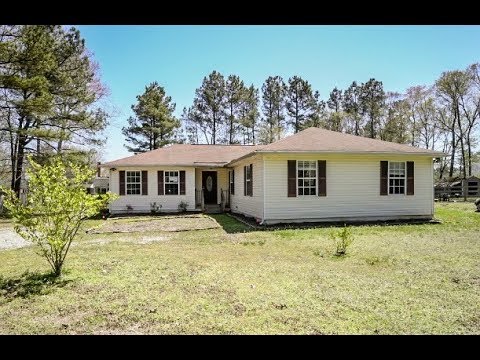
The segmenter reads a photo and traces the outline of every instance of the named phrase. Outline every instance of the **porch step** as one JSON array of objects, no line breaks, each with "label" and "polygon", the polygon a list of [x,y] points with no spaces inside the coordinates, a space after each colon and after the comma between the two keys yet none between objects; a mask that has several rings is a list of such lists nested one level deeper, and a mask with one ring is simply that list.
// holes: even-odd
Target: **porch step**
[{"label": "porch step", "polygon": [[221,213],[221,209],[220,205],[216,204],[205,204],[205,213],[210,214]]}]

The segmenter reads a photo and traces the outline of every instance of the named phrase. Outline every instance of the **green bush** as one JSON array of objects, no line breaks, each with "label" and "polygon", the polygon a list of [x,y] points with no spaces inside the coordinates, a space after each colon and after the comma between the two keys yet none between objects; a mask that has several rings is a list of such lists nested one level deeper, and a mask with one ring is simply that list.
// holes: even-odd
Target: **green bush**
[{"label": "green bush", "polygon": [[185,212],[187,211],[188,203],[189,202],[186,202],[182,200],[182,202],[181,200],[178,206],[178,210],[181,212]]},{"label": "green bush", "polygon": [[354,237],[350,229],[346,225],[340,230],[331,232],[330,236],[334,243],[335,249],[335,256],[343,256],[346,254],[348,246],[354,241]]},{"label": "green bush", "polygon": [[29,176],[29,191],[26,203],[22,202],[11,189],[2,189],[6,194],[4,200],[4,205],[14,220],[14,227],[16,232],[25,239],[37,244],[40,254],[46,258],[56,276],[60,275],[63,265],[71,244],[77,234],[82,223],[88,218],[97,214],[103,209],[107,208],[108,203],[116,199],[117,195],[109,192],[98,196],[92,196],[85,192],[84,184],[92,178],[95,171],[79,164],[70,163],[64,164],[62,160],[58,158],[50,164],[42,166],[29,158],[31,167],[26,171]]}]

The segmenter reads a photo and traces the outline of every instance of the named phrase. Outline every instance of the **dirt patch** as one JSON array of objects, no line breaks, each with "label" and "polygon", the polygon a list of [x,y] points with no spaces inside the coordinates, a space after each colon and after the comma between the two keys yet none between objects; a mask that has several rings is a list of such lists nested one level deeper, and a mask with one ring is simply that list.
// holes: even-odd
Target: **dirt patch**
[{"label": "dirt patch", "polygon": [[119,233],[142,232],[151,231],[174,232],[213,229],[220,228],[220,225],[214,220],[209,217],[201,215],[195,216],[181,216],[175,217],[171,216],[162,218],[138,219],[111,219],[105,222],[102,226],[88,231],[95,234],[108,233]]}]

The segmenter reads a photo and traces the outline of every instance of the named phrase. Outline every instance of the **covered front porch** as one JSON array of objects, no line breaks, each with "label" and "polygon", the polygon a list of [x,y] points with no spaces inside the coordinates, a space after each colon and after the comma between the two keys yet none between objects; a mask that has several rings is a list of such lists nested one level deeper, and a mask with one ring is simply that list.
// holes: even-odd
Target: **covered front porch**
[{"label": "covered front porch", "polygon": [[221,167],[203,166],[195,167],[195,209],[209,213],[229,211],[230,207],[229,174],[229,169]]}]

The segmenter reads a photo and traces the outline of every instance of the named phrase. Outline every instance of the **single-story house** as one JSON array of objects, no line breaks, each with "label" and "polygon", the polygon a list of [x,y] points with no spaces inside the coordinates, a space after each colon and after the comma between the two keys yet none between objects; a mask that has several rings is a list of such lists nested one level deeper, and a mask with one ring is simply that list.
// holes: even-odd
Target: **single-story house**
[{"label": "single-story house", "polygon": [[434,213],[433,160],[446,154],[410,146],[315,128],[309,128],[268,145],[207,145],[177,144],[102,164],[110,173],[109,190],[121,196],[109,206],[113,214],[125,212],[149,212],[155,204],[161,204],[161,211],[177,211],[180,201],[187,202],[187,210],[199,210],[212,205],[254,218],[261,224],[271,224],[285,222],[390,220],[395,219],[431,219]]}]

